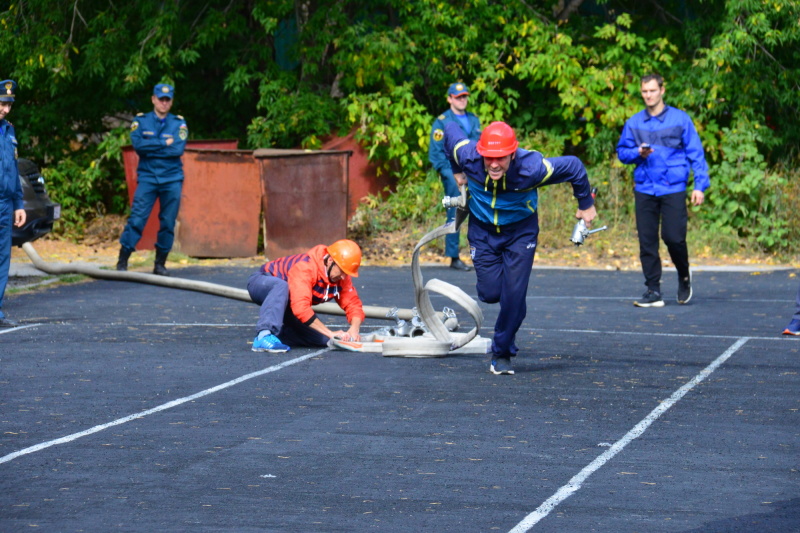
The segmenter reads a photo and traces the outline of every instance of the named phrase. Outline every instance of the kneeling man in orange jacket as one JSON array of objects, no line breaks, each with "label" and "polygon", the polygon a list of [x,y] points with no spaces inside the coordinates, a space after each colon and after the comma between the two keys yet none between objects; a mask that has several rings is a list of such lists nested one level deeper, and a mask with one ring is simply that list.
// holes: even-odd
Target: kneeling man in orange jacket
[{"label": "kneeling man in orange jacket", "polygon": [[[279,258],[268,262],[249,277],[247,288],[251,299],[260,306],[257,334],[252,346],[252,351],[277,353],[289,351],[290,346],[303,347],[325,347],[333,337],[346,341],[360,341],[360,327],[365,318],[362,303],[350,278],[357,277],[361,259],[361,249],[354,241],[343,239],[328,246],[318,245],[306,252]],[[319,318],[311,306],[334,300],[344,311],[350,327],[346,330],[331,331]]]}]

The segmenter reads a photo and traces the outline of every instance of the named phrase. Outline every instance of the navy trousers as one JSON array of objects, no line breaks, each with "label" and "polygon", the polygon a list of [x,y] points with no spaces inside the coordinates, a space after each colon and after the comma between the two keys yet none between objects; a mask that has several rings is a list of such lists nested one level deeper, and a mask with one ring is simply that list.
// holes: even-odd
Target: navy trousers
[{"label": "navy trousers", "polygon": [[538,215],[536,213],[526,219],[503,227],[499,233],[495,226],[485,224],[471,216],[469,223],[468,236],[471,249],[471,256],[477,277],[476,289],[480,300],[487,303],[500,303],[500,309],[496,323],[492,343],[493,357],[512,357],[517,354],[518,348],[515,343],[515,336],[527,314],[526,297],[537,244],[539,230]]},{"label": "navy trousers", "polygon": [[130,251],[134,251],[138,243],[156,200],[160,201],[159,219],[160,225],[155,247],[164,252],[169,252],[172,248],[174,241],[174,231],[180,204],[182,188],[182,180],[159,184],[146,180],[138,182],[134,197],[130,216],[120,239],[120,245]]},{"label": "navy trousers", "polygon": [[11,260],[11,248],[13,220],[13,205],[11,201],[0,200],[0,318],[5,318],[2,308],[4,293],[7,285]]},{"label": "navy trousers", "polygon": [[260,305],[259,318],[256,327],[256,333],[268,330],[277,336],[283,343],[293,347],[326,347],[329,340],[327,336],[313,329],[299,321],[292,312],[289,303],[289,290],[288,283],[282,279],[259,271],[249,276],[247,288],[249,295],[254,302]]}]

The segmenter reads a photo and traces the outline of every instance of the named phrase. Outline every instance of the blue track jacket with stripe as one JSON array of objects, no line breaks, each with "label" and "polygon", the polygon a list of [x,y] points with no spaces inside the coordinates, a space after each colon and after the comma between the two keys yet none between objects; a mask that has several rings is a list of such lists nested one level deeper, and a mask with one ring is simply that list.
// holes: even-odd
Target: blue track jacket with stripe
[{"label": "blue track jacket with stripe", "polygon": [[538,187],[559,183],[570,182],[573,188],[573,193],[581,210],[589,209],[593,204],[588,176],[583,164],[577,157],[567,156],[544,158],[541,153],[518,148],[505,176],[499,180],[492,180],[485,169],[483,158],[476,150],[477,142],[468,140],[459,125],[451,123],[445,127],[445,149],[454,173],[463,173],[468,177],[470,215],[487,224],[501,227],[524,219],[536,213],[538,201]]}]

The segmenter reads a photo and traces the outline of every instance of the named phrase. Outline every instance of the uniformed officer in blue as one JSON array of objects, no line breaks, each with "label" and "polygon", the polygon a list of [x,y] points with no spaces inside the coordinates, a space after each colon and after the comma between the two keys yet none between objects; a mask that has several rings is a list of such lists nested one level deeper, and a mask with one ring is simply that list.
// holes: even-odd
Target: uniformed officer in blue
[{"label": "uniformed officer in blue", "polygon": [[500,309],[494,330],[490,371],[495,374],[515,374],[511,359],[519,352],[514,339],[526,315],[526,296],[538,239],[538,187],[570,181],[578,206],[575,217],[583,220],[589,228],[596,214],[588,175],[582,162],[574,156],[546,158],[540,153],[519,148],[514,130],[504,122],[492,122],[482,133],[478,142],[470,141],[456,123],[445,126],[445,147],[457,183],[469,185],[469,212],[468,237],[477,278],[477,292],[480,300],[487,303],[500,303]]},{"label": "uniformed officer in blue", "polygon": [[[447,97],[450,107],[434,121],[430,137],[429,152],[429,160],[438,173],[444,187],[445,196],[457,197],[460,193],[444,149],[444,130],[447,124],[454,123],[458,125],[469,140],[477,141],[481,133],[480,121],[476,115],[466,111],[469,97],[469,89],[465,84],[457,82],[450,85]],[[446,236],[445,241],[445,256],[451,258],[450,267],[464,272],[472,269],[459,258],[459,233],[453,233]],[[447,213],[447,222],[452,222],[455,218],[456,208],[448,208]]]},{"label": "uniformed officer in blue", "polygon": [[0,83],[0,327],[16,327],[18,323],[6,317],[2,309],[4,293],[7,285],[11,259],[12,233],[12,226],[22,227],[26,220],[26,213],[23,207],[23,197],[17,164],[18,154],[18,143],[13,125],[5,119],[15,102],[16,81],[10,80],[5,80]]},{"label": "uniformed officer in blue", "polygon": [[137,184],[130,216],[120,239],[121,247],[116,268],[121,271],[127,270],[128,260],[140,239],[147,220],[157,198],[160,203],[159,220],[161,225],[157,236],[154,274],[169,276],[165,263],[174,241],[174,230],[180,203],[184,175],[181,157],[184,152],[188,135],[188,127],[183,117],[169,113],[173,103],[174,87],[160,82],[155,87],[151,98],[154,108],[152,112],[136,116],[131,125],[131,142],[139,158],[137,173]]}]

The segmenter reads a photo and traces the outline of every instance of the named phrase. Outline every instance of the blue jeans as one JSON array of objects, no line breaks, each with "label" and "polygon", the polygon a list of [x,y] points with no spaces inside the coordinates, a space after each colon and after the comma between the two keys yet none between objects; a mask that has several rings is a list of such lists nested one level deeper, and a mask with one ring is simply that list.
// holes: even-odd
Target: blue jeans
[{"label": "blue jeans", "polygon": [[293,347],[322,347],[327,346],[329,338],[299,321],[292,312],[289,303],[289,286],[285,280],[259,271],[249,276],[247,288],[249,295],[254,302],[260,305],[259,318],[256,327],[257,334],[264,330],[268,330],[277,336],[283,343]]}]

